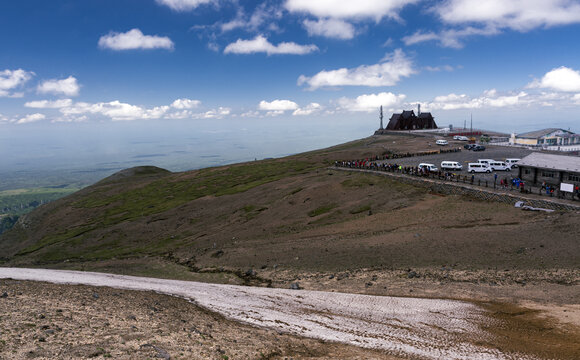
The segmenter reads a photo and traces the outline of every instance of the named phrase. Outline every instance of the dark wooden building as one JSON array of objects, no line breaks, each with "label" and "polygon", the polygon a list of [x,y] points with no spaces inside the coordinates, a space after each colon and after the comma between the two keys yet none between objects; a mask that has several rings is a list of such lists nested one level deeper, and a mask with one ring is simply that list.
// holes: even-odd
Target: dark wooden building
[{"label": "dark wooden building", "polygon": [[427,112],[419,112],[418,116],[414,113],[413,109],[409,111],[404,111],[399,114],[394,114],[392,115],[386,128],[388,130],[409,130],[432,129],[437,129],[437,126],[431,113]]}]

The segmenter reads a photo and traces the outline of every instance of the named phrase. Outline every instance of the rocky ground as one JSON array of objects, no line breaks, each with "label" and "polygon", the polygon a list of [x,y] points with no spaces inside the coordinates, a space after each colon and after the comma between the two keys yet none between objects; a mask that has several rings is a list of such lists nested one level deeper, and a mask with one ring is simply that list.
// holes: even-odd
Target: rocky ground
[{"label": "rocky ground", "polygon": [[342,359],[398,359],[384,353],[352,346],[297,337],[272,330],[252,327],[228,320],[219,315],[206,311],[183,299],[155,293],[76,285],[58,285],[36,282],[0,280],[0,359],[74,359],[87,358],[144,359],[148,358],[177,359],[305,359],[313,358]]}]

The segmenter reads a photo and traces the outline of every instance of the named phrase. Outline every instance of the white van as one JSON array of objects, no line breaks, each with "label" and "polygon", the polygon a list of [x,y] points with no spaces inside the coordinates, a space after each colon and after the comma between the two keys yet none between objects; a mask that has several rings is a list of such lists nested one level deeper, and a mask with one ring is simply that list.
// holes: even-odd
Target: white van
[{"label": "white van", "polygon": [[447,140],[439,139],[441,140],[437,140],[436,143],[438,145],[445,146],[443,145],[448,145],[448,141]]},{"label": "white van", "polygon": [[479,172],[480,173],[490,173],[492,170],[487,163],[481,163],[477,162],[479,163],[468,163],[468,172],[473,173]]},{"label": "white van", "polygon": [[496,162],[495,161],[494,159],[478,159],[478,161],[476,162],[480,163],[487,164],[487,165],[492,162]]},{"label": "white van", "polygon": [[516,168],[518,167],[517,162],[522,159],[516,158],[507,158],[505,162],[511,166],[512,168]]},{"label": "white van", "polygon": [[511,169],[510,165],[509,165],[504,162],[498,161],[493,161],[495,162],[490,162],[489,165],[492,169],[494,171],[510,171]]},{"label": "white van", "polygon": [[438,169],[434,164],[426,163],[420,163],[418,166],[419,169],[424,169],[424,168],[430,171],[430,172],[434,172],[438,171]]},{"label": "white van", "polygon": [[444,170],[462,170],[462,166],[459,162],[453,161],[442,161],[441,164],[441,169]]}]

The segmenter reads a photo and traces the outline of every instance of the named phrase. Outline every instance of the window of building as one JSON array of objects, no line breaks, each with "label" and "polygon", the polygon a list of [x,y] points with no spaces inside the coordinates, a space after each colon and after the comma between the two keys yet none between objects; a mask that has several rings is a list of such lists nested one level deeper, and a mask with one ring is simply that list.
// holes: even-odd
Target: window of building
[{"label": "window of building", "polygon": [[580,175],[576,175],[570,174],[568,176],[568,180],[571,181],[576,182],[580,182]]},{"label": "window of building", "polygon": [[547,177],[554,178],[556,176],[555,172],[547,171],[542,171],[541,176],[543,177]]},{"label": "window of building", "polygon": [[525,168],[523,171],[523,173],[527,175],[531,174],[531,170],[529,168]]}]

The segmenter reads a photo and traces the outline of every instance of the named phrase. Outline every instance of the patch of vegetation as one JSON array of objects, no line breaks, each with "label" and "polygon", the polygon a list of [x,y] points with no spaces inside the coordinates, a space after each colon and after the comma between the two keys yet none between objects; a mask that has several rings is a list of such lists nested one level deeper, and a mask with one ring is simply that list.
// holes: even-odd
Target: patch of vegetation
[{"label": "patch of vegetation", "polygon": [[329,204],[321,206],[309,212],[308,211],[308,216],[311,217],[315,217],[329,212],[333,209],[337,207],[338,205],[334,203],[330,204]]},{"label": "patch of vegetation", "polygon": [[258,186],[289,176],[308,172],[320,166],[309,162],[294,160],[270,160],[256,163],[235,165],[222,168],[213,168],[198,170],[194,175],[188,174],[177,174],[154,180],[139,188],[126,191],[110,196],[104,196],[99,189],[73,205],[78,208],[104,208],[101,217],[95,220],[106,226],[165,211],[196,199],[206,196],[221,196],[234,194],[247,191]]},{"label": "patch of vegetation", "polygon": [[350,210],[349,213],[352,214],[358,214],[363,212],[367,212],[371,210],[371,208],[370,204],[366,204],[368,205],[363,205],[356,208]]},{"label": "patch of vegetation", "polygon": [[267,210],[268,208],[263,206],[247,205],[241,209],[244,213],[246,220],[250,220],[255,217],[263,211]]}]

